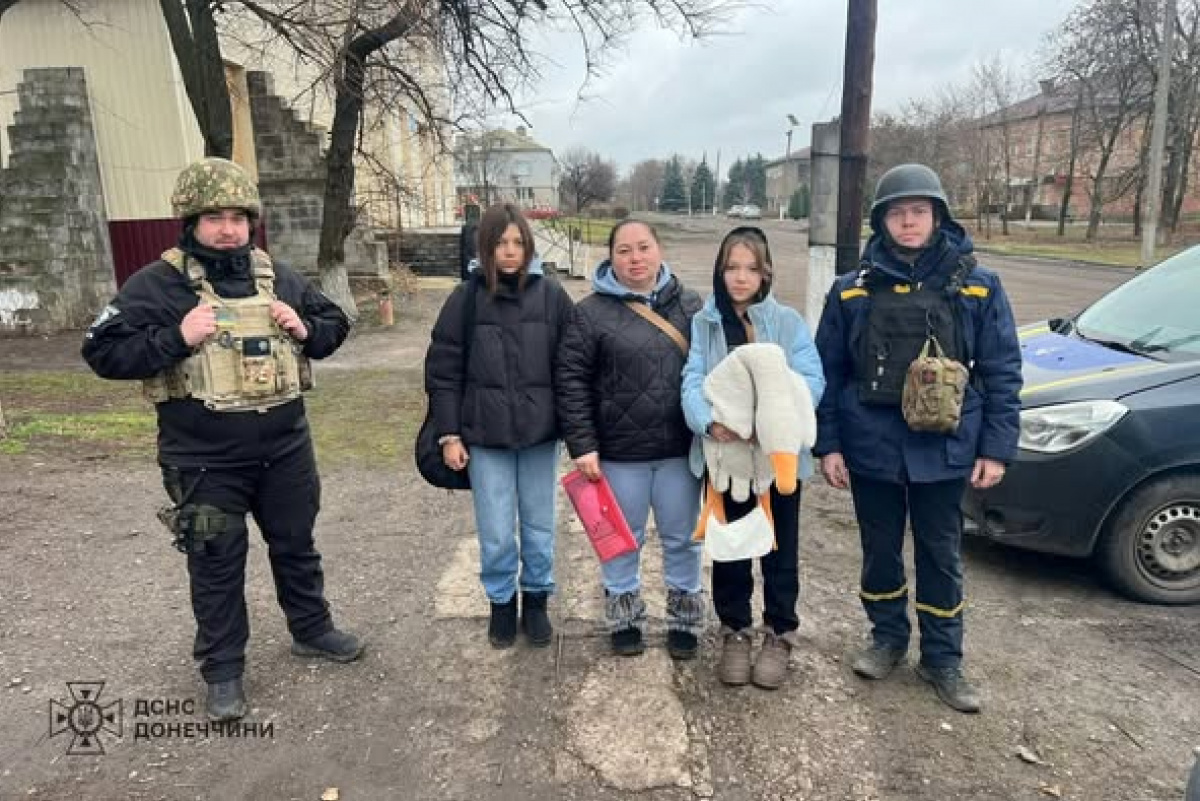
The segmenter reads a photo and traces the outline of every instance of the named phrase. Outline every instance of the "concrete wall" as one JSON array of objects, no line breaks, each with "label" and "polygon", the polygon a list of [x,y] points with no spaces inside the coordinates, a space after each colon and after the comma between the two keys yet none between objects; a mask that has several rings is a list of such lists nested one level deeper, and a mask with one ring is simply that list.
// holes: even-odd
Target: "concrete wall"
[{"label": "concrete wall", "polygon": [[[272,256],[310,275],[317,273],[317,261],[326,174],[322,144],[324,136],[320,129],[300,120],[288,105],[275,94],[272,77],[266,72],[249,72],[247,82],[254,132],[260,194],[263,202],[267,241]],[[375,241],[371,232],[359,226],[345,242],[346,267],[352,275],[387,275],[386,253],[383,244]]]},{"label": "concrete wall", "polygon": [[45,332],[86,326],[115,292],[103,192],[84,70],[78,68],[28,69],[17,91],[19,107],[7,132],[11,149],[8,168],[0,170],[0,334]]}]

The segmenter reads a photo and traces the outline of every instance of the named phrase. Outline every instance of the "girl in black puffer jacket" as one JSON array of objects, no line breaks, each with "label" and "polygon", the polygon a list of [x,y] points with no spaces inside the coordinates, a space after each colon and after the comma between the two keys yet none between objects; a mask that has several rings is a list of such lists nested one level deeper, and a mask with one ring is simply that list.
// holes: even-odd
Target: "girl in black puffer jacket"
[{"label": "girl in black puffer jacket", "polygon": [[[691,540],[698,513],[699,483],[687,464],[692,438],[681,409],[681,381],[692,317],[702,305],[698,294],[683,287],[664,262],[655,231],[645,222],[626,220],[614,227],[609,239],[610,258],[597,268],[593,281],[594,292],[576,307],[574,321],[560,346],[557,371],[558,409],[568,450],[582,473],[593,480],[605,475],[639,544],[643,542],[648,513],[652,509],[664,553],[664,575],[667,586],[668,651],[677,660],[694,657],[703,628],[700,547]],[[639,550],[603,563],[607,619],[615,652],[627,655],[642,653],[645,606],[640,594]]]},{"label": "girl in black puffer jacket", "polygon": [[[553,576],[558,425],[553,362],[562,333],[571,318],[572,302],[558,282],[543,275],[530,227],[517,208],[508,203],[488,208],[478,226],[479,261],[446,301],[435,325],[425,364],[425,383],[433,422],[447,467],[469,470],[481,556],[481,579],[492,606],[488,638],[495,647],[509,647],[515,640],[518,618],[517,584],[522,592],[521,624],[533,645],[547,646],[553,635],[545,604],[554,587]],[[473,324],[464,331],[464,314],[468,303],[474,306]]]}]

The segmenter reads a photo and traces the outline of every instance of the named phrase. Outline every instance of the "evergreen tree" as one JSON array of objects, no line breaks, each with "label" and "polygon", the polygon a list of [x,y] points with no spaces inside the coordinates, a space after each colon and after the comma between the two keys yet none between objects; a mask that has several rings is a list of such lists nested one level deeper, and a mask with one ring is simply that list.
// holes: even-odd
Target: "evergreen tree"
[{"label": "evergreen tree", "polygon": [[793,193],[790,199],[787,213],[789,218],[798,220],[810,216],[810,196],[807,184],[801,184]]},{"label": "evergreen tree", "polygon": [[681,166],[678,156],[674,156],[668,161],[664,172],[663,185],[659,201],[659,209],[665,211],[680,211],[687,208],[687,199],[686,188]]},{"label": "evergreen tree", "polygon": [[746,194],[745,177],[745,166],[741,159],[737,159],[727,173],[728,180],[723,199],[726,210],[736,205],[741,205],[745,203]]},{"label": "evergreen tree", "polygon": [[766,174],[765,161],[761,154],[757,155],[747,160],[745,166],[744,179],[746,187],[746,202],[762,207],[766,207]]},{"label": "evergreen tree", "polygon": [[715,182],[713,174],[707,164],[705,156],[695,170],[692,177],[691,186],[691,194],[692,210],[699,212],[711,211],[715,198]]}]

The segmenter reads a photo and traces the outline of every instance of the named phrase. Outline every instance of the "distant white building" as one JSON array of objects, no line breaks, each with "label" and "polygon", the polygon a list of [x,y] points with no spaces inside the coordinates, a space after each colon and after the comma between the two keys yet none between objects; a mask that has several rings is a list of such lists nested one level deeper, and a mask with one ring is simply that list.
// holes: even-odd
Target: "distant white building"
[{"label": "distant white building", "polygon": [[474,199],[484,205],[500,202],[512,202],[526,209],[558,208],[560,169],[552,150],[531,138],[523,126],[511,131],[500,129],[461,136],[455,148],[454,159],[455,182],[460,204]]}]

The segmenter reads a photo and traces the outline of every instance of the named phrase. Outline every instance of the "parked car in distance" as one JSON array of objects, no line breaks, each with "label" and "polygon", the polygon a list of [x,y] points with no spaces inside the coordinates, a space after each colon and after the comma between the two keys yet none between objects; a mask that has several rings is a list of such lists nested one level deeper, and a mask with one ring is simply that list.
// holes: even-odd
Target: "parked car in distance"
[{"label": "parked car in distance", "polygon": [[1115,288],[1075,316],[1024,327],[1020,331],[1024,375],[1019,452],[1001,484],[986,491],[967,490],[962,506],[971,532],[1018,547],[1093,559],[1114,587],[1138,601],[1166,604],[1200,604],[1200,311],[1200,245],[1167,260]]},{"label": "parked car in distance", "polygon": [[741,216],[744,219],[761,219],[762,215],[761,208],[756,205],[750,204],[742,207]]},{"label": "parked car in distance", "polygon": [[742,216],[745,206],[741,205],[734,205],[729,208],[726,213],[728,217],[737,218]]}]

